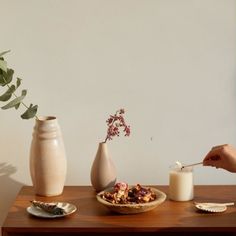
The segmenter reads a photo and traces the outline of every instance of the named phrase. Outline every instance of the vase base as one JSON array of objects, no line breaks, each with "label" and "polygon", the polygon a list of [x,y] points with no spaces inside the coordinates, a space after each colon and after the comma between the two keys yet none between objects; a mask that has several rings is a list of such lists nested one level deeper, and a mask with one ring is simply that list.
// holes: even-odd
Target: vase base
[{"label": "vase base", "polygon": [[40,191],[36,191],[35,189],[34,193],[35,191],[35,195],[45,197],[50,197],[59,196],[63,194],[63,191],[52,193],[45,193]]},{"label": "vase base", "polygon": [[62,195],[62,193],[58,194],[44,194],[34,193],[38,196],[45,197],[54,197]]},{"label": "vase base", "polygon": [[114,179],[114,180],[110,182],[111,183],[104,185],[106,184],[102,185],[100,184],[102,183],[93,182],[92,185],[96,192],[99,192],[103,190],[114,186],[116,182],[116,179]]}]

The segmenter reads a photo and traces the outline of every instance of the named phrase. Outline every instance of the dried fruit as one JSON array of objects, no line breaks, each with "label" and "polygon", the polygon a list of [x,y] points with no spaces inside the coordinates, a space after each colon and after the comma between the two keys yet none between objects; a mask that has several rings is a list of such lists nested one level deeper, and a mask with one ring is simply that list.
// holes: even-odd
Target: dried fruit
[{"label": "dried fruit", "polygon": [[35,200],[31,201],[31,202],[33,206],[41,209],[48,213],[55,215],[62,215],[66,213],[64,209],[57,206],[57,203],[47,203],[39,201],[36,201]]}]

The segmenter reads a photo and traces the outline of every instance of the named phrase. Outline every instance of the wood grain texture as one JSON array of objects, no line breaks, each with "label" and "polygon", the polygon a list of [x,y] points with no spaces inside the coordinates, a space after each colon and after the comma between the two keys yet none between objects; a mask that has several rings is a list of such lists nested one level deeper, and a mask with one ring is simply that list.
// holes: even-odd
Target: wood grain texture
[{"label": "wood grain texture", "polygon": [[[228,207],[227,211],[223,213],[205,213],[197,211],[193,205],[193,201],[201,202],[231,202],[236,200],[236,186],[195,186],[195,195],[194,200],[187,202],[176,202],[168,199],[154,210],[140,214],[130,215],[120,215],[111,212],[102,205],[96,199],[94,190],[89,186],[66,186],[63,195],[55,197],[45,197],[35,196],[31,186],[23,186],[9,211],[2,228],[3,236],[16,235],[74,235],[109,235],[114,234],[119,235],[153,235],[157,233],[165,235],[173,235],[185,233],[191,233],[191,235],[202,233],[209,235],[221,234],[236,235],[236,206]],[[79,207],[77,212],[65,218],[49,219],[43,219],[34,217],[29,215],[26,210],[30,203],[33,199],[41,201],[58,201],[69,202]],[[153,186],[164,192],[168,195],[168,186]]]}]

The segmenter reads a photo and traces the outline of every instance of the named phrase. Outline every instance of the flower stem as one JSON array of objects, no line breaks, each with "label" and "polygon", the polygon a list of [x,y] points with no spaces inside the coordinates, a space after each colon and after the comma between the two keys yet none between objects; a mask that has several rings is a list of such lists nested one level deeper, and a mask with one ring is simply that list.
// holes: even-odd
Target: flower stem
[{"label": "flower stem", "polygon": [[[115,120],[114,118],[112,122],[109,126],[112,126],[114,124]],[[108,132],[104,142],[105,142],[105,144],[108,139]],[[114,116],[116,116],[118,112],[117,110]]]},{"label": "flower stem", "polygon": [[108,134],[105,139],[104,143],[106,143],[106,142],[108,139]]}]

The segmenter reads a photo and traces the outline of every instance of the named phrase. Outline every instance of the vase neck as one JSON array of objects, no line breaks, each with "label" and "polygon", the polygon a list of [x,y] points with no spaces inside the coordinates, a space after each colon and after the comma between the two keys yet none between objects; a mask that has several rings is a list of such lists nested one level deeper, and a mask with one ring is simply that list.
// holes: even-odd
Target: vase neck
[{"label": "vase neck", "polygon": [[39,117],[36,121],[33,134],[34,135],[38,136],[38,135],[42,138],[48,139],[53,138],[54,138],[57,136],[61,136],[61,133],[57,118],[52,116],[47,116],[43,117]]},{"label": "vase neck", "polygon": [[99,143],[98,151],[101,153],[105,154],[105,156],[108,156],[109,152],[108,154],[108,150],[107,143],[103,142]]}]

